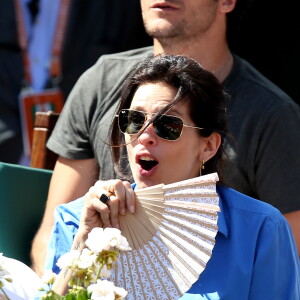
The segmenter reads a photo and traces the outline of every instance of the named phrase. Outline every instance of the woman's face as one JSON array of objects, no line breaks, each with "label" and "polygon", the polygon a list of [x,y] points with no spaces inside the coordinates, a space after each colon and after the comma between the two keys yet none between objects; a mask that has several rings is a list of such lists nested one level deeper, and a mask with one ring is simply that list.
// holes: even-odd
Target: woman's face
[{"label": "woman's face", "polygon": [[[136,139],[137,135],[131,136],[125,133],[125,139],[127,144],[127,149],[131,168],[134,179],[140,189],[149,186],[162,183],[167,184],[199,176],[202,161],[207,159],[205,150],[206,146],[206,138],[201,137],[197,129],[184,127],[180,139],[173,141],[165,140],[158,137],[155,132],[152,124]],[[172,101],[176,94],[176,89],[164,83],[147,83],[139,87],[133,97],[130,109],[151,113],[156,113]],[[190,117],[187,103],[182,102],[177,104],[169,110],[168,115],[172,115],[180,117],[186,125],[195,126]],[[148,120],[153,116],[148,115]]]}]

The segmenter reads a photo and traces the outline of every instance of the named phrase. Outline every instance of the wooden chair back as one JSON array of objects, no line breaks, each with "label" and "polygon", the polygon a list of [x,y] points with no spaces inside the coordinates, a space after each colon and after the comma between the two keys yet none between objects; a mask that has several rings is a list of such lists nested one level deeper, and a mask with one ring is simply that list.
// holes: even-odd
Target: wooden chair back
[{"label": "wooden chair back", "polygon": [[31,153],[31,162],[30,166],[35,168],[39,168],[51,170],[54,168],[58,155],[51,151],[52,150],[47,149],[46,145],[47,141],[50,136],[59,116],[59,113],[48,111],[50,112],[36,112],[33,133],[33,141]]}]

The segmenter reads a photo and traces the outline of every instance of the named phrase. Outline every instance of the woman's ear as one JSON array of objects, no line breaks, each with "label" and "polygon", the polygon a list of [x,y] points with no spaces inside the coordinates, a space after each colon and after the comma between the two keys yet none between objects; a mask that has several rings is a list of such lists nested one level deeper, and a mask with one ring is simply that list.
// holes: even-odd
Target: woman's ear
[{"label": "woman's ear", "polygon": [[219,11],[223,13],[228,13],[234,10],[236,3],[237,0],[219,0]]},{"label": "woman's ear", "polygon": [[201,147],[202,149],[200,156],[201,158],[201,164],[203,160],[205,162],[212,158],[217,152],[221,144],[221,137],[219,133],[215,132],[214,132],[208,137],[206,137],[202,139],[202,144],[204,141],[204,147]]}]

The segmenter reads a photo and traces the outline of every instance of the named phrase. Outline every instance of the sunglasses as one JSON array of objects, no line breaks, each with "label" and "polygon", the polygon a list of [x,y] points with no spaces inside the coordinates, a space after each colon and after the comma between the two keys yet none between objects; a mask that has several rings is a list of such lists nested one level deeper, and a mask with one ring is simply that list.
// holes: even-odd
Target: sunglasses
[{"label": "sunglasses", "polygon": [[130,135],[134,135],[140,132],[144,126],[147,119],[147,115],[155,115],[153,122],[154,131],[159,138],[167,140],[174,141],[179,139],[182,133],[183,127],[193,128],[198,129],[204,129],[198,127],[190,126],[183,123],[182,119],[176,116],[161,114],[155,114],[147,113],[135,110],[127,109],[122,109],[117,117],[118,117],[118,122],[119,128],[122,133],[126,133]]}]

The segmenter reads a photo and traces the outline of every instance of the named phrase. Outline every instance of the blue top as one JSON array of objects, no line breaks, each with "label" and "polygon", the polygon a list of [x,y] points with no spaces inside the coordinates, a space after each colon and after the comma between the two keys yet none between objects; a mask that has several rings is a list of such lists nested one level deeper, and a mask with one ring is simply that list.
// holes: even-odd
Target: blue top
[{"label": "blue top", "polygon": [[[193,299],[252,300],[269,300],[300,300],[300,264],[294,240],[288,223],[279,211],[266,203],[256,200],[227,187],[217,185],[217,190],[220,200],[221,213],[219,213],[218,224],[219,230],[216,238],[216,242],[212,256],[200,277],[186,294],[181,297],[182,300]],[[58,206],[55,212],[55,224],[47,255],[46,268],[58,273],[59,269],[55,264],[59,257],[70,250],[74,236],[78,229],[80,216],[84,200],[81,198],[70,203]]]}]

